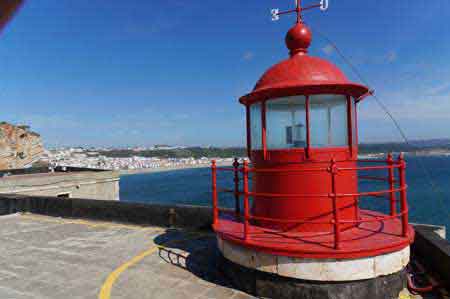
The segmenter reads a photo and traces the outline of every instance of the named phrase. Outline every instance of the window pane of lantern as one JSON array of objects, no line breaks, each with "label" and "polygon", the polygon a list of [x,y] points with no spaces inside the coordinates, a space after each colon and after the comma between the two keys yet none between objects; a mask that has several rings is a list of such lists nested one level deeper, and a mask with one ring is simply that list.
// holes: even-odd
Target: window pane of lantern
[{"label": "window pane of lantern", "polygon": [[357,145],[358,138],[357,135],[357,128],[356,130],[357,125],[356,123],[357,121],[356,116],[357,118],[356,109],[356,104],[354,98],[351,98],[352,116],[352,128],[353,144],[356,145]]},{"label": "window pane of lantern", "polygon": [[267,149],[273,149],[302,148],[306,147],[306,131],[305,122],[306,118],[305,109],[305,96],[294,96],[292,97],[288,97],[270,100],[266,104],[266,119],[267,141]]},{"label": "window pane of lantern", "polygon": [[336,147],[347,146],[348,142],[347,103],[346,96],[338,95],[316,95],[310,97],[310,124],[311,146],[316,147]]},{"label": "window pane of lantern", "polygon": [[261,113],[261,103],[257,103],[250,106],[250,110],[251,132],[251,146],[253,150],[257,150],[262,148],[262,134]]}]

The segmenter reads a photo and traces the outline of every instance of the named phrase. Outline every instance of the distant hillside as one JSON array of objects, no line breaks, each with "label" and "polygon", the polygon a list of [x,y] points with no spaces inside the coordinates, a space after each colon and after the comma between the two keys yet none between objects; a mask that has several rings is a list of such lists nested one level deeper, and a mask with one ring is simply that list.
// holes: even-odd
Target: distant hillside
[{"label": "distant hillside", "polygon": [[37,133],[30,131],[28,126],[17,126],[4,122],[0,122],[0,170],[23,168],[30,166],[39,160],[43,153],[44,149],[40,135]]},{"label": "distant hillside", "polygon": [[400,152],[417,153],[421,153],[435,151],[441,151],[450,152],[450,139],[432,139],[430,140],[418,140],[410,141],[409,144],[397,142],[383,143],[368,143],[359,145],[359,152],[362,154],[390,152]]},{"label": "distant hillside", "polygon": [[192,157],[197,158],[206,157],[210,158],[219,157],[226,158],[237,157],[241,157],[246,156],[246,149],[237,147],[228,148],[208,147],[209,148],[195,147],[189,147],[191,148],[165,149],[145,150],[141,151],[125,150],[115,150],[100,152],[100,154],[109,157],[130,157],[135,156],[150,157],[173,158],[185,158]]},{"label": "distant hillside", "polygon": [[[172,158],[183,158],[192,157],[197,158],[206,157],[210,158],[217,157],[225,158],[234,157],[243,157],[247,154],[245,148],[237,147],[226,148],[212,147],[205,148],[199,147],[187,147],[189,148],[169,149],[162,149],[135,151],[133,150],[113,150],[100,152],[100,154],[109,157],[130,157],[134,156]],[[427,140],[413,141],[409,144],[403,143],[377,143],[359,144],[359,152],[362,154],[369,154],[395,152],[407,152],[412,153],[417,152],[424,153],[422,152],[441,151],[450,152],[450,140],[444,139],[438,139],[434,140]]]}]

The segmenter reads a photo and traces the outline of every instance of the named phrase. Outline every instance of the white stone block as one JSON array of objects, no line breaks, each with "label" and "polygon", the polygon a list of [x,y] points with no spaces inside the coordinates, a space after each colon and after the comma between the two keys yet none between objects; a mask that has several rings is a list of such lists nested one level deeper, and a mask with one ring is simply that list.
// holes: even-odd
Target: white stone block
[{"label": "white stone block", "polygon": [[410,248],[408,247],[400,251],[379,256],[357,259],[340,260],[332,259],[306,259],[289,257],[272,255],[246,248],[218,238],[219,248],[227,259],[242,266],[270,273],[274,273],[281,276],[306,280],[319,281],[348,281],[369,279],[381,276],[392,274],[400,271],[409,263],[410,253]]},{"label": "white stone block", "polygon": [[243,247],[236,245],[232,244],[234,243],[224,241],[223,249],[223,253],[226,258],[233,262],[243,266],[249,268],[255,269],[255,259],[256,252],[252,251],[249,251]]},{"label": "white stone block", "polygon": [[278,257],[274,255],[272,255],[260,252],[256,252],[255,257],[255,265],[258,270],[271,273],[275,273],[275,275],[278,271]]},{"label": "white stone block", "polygon": [[404,268],[409,262],[409,253],[410,251],[408,247],[400,251],[375,257],[375,263],[374,267],[376,276],[380,276],[392,274],[398,272]]},{"label": "white stone block", "polygon": [[320,280],[325,281],[346,281],[361,280],[375,277],[374,268],[374,258],[362,258],[364,259],[340,260],[333,260],[322,263],[322,267],[323,271],[321,273]]},{"label": "white stone block", "polygon": [[290,277],[308,280],[323,281],[346,281],[366,279],[374,276],[373,258],[352,260],[314,259],[303,259],[284,257],[278,257],[278,274],[282,276]]}]

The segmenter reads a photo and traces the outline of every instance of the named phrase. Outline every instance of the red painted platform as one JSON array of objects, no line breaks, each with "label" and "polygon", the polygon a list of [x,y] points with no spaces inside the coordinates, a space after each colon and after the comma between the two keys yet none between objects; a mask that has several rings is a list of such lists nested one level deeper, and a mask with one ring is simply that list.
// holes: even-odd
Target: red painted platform
[{"label": "red painted platform", "polygon": [[[338,251],[334,247],[334,232],[315,233],[314,235],[306,233],[277,231],[253,225],[249,225],[249,236],[247,240],[243,239],[244,224],[233,215],[229,214],[222,214],[214,228],[219,237],[223,239],[244,247],[274,255],[302,258],[331,259],[345,259],[371,257],[384,254],[400,251],[410,245],[414,238],[414,230],[409,226],[408,237],[402,237],[402,224],[400,220],[395,218],[391,219],[362,223],[354,227],[341,232],[341,247]],[[373,220],[379,217],[386,217],[386,215],[373,211],[361,210],[360,213],[361,220]]]}]

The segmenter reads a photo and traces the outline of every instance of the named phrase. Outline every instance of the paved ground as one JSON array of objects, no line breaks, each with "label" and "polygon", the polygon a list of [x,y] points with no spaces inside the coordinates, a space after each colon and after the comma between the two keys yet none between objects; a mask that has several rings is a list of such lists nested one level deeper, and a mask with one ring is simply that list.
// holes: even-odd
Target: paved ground
[{"label": "paved ground", "polygon": [[[213,298],[249,299],[253,297],[232,288],[222,274],[217,271],[216,258],[217,250],[214,235],[210,233],[165,229],[157,227],[146,227],[79,220],[64,219],[31,214],[0,216],[0,299],[42,299],[83,298],[114,299],[118,298],[137,299],[156,298],[160,299],[195,298],[202,299]],[[399,297],[403,299],[420,298],[406,293]],[[445,296],[427,296],[424,298],[448,298]]]},{"label": "paved ground", "polygon": [[164,229],[156,227],[140,227],[108,223],[63,219],[30,214],[0,217],[0,299],[51,298],[93,298],[106,299],[125,298],[129,299],[162,298],[222,298],[243,299],[252,297],[228,287],[227,283],[216,269],[214,256],[216,252],[214,236],[210,234]]}]

